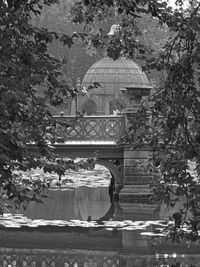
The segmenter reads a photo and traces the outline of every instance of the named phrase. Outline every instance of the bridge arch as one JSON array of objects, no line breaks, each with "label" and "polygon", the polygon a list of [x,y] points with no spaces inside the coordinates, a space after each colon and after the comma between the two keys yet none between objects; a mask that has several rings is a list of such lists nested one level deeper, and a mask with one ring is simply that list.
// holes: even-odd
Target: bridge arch
[{"label": "bridge arch", "polygon": [[113,201],[118,201],[119,199],[119,194],[122,188],[123,181],[122,178],[122,163],[120,160],[112,159],[97,159],[95,163],[103,166],[111,173],[109,188],[108,192],[109,194],[111,204],[115,202]]},{"label": "bridge arch", "polygon": [[115,184],[121,184],[123,183],[122,179],[122,175],[121,164],[117,166],[114,164],[114,160],[97,159],[96,162],[98,164],[103,166],[108,169],[111,174],[114,178],[115,180]]}]

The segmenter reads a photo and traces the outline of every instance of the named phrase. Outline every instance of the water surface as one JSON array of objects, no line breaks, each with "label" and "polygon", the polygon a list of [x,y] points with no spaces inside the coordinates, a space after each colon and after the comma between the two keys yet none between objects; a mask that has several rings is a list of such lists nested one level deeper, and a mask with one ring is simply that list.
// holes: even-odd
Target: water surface
[{"label": "water surface", "polygon": [[[55,187],[57,180],[56,175],[53,180],[53,185],[49,198],[44,199],[44,205],[36,203],[31,203],[25,211],[23,210],[16,211],[12,214],[8,213],[0,218],[0,266],[7,267],[15,267],[19,266],[28,267],[62,267],[80,267],[125,267],[168,266],[179,267],[177,266],[191,267],[200,266],[199,259],[200,248],[199,244],[194,244],[189,246],[183,242],[179,244],[173,244],[162,237],[162,230],[165,224],[161,219],[166,218],[169,214],[164,206],[159,207],[158,205],[147,203],[137,203],[133,204],[127,203],[110,203],[110,199],[108,194],[108,190],[110,175],[108,171],[101,167],[99,167],[92,172],[86,171],[82,171],[78,173],[70,173],[63,179],[61,187]],[[29,173],[30,176],[45,175],[40,173]]]}]

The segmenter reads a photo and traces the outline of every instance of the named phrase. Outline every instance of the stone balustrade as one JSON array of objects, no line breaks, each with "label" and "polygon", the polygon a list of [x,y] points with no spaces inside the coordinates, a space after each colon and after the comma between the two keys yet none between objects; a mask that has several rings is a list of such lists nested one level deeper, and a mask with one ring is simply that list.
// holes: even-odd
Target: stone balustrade
[{"label": "stone balustrade", "polygon": [[0,266],[5,267],[16,267],[20,266],[25,267],[81,267],[88,267],[92,266],[99,267],[115,267],[120,266],[118,257],[117,253],[109,252],[102,252],[74,250],[57,251],[53,250],[43,249],[45,250],[35,249],[29,250],[25,249],[17,250],[11,249],[7,249],[7,251],[0,251]]},{"label": "stone balustrade", "polygon": [[70,250],[60,251],[44,249],[45,250],[37,249],[0,249],[0,266],[5,267],[20,267],[18,266],[27,267],[94,267],[149,267],[176,266],[181,266],[185,267],[190,266],[200,267],[199,258],[200,258],[199,254],[178,254],[174,253],[168,254],[156,254],[152,253],[148,254],[138,254],[130,253],[122,254],[119,252],[114,252],[79,250]]},{"label": "stone balustrade", "polygon": [[82,117],[68,116],[55,116],[54,118],[63,123],[63,125],[57,125],[57,135],[64,141],[119,141],[120,137],[124,135],[125,131],[125,120],[124,116],[114,116],[86,116]]}]

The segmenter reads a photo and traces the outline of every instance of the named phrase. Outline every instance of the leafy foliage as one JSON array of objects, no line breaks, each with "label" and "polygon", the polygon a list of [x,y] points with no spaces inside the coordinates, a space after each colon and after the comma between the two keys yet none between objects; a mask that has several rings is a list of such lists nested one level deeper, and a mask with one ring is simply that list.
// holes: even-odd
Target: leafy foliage
[{"label": "leafy foliage", "polygon": [[[1,57],[0,68],[0,183],[1,193],[0,202],[1,212],[3,212],[3,204],[8,199],[12,199],[17,206],[24,201],[38,200],[40,192],[49,187],[42,181],[27,181],[18,179],[17,174],[13,171],[18,170],[24,171],[34,168],[42,168],[46,171],[51,172],[57,172],[59,177],[64,174],[65,170],[72,169],[80,167],[72,161],[58,161],[52,152],[53,148],[50,144],[55,140],[54,137],[56,122],[49,112],[40,94],[41,85],[44,89],[45,97],[49,99],[50,103],[54,105],[59,105],[66,98],[70,97],[73,92],[69,87],[61,78],[61,62],[48,54],[47,49],[48,44],[56,38],[70,47],[73,42],[73,38],[66,35],[60,36],[54,32],[32,26],[30,18],[33,14],[38,15],[44,5],[51,5],[60,2],[56,0],[43,1],[11,0],[0,0],[0,53]],[[37,152],[33,154],[28,151],[27,142],[34,143]]]},{"label": "leafy foliage", "polygon": [[[167,28],[156,25],[159,20],[155,19],[155,11],[163,17],[172,10],[166,6],[166,3],[161,3],[158,1],[112,1],[98,1],[95,3],[92,1],[85,1],[87,2],[76,0],[71,12],[73,16],[73,23],[80,23],[84,24],[85,34],[81,37],[87,45],[92,45],[98,50],[106,45],[107,54],[114,59],[116,59],[122,54],[130,58],[135,58],[144,59],[146,53],[151,52],[152,40],[157,33],[162,32],[164,33]],[[104,29],[104,23],[108,17],[112,17],[116,24],[120,25],[113,36],[108,36]],[[165,38],[164,34],[161,34],[163,40]],[[152,26],[156,28],[153,33]],[[147,35],[150,40],[147,41]],[[150,12],[151,16],[147,16]],[[148,26],[148,19],[150,23]],[[153,36],[149,38],[150,34]]]}]

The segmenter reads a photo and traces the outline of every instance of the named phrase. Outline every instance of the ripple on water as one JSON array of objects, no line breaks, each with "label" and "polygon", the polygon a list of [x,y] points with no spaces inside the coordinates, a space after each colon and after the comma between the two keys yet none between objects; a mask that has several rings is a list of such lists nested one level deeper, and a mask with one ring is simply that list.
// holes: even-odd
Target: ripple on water
[{"label": "ripple on water", "polygon": [[[50,220],[38,219],[32,220],[28,218],[22,214],[17,216],[10,213],[6,213],[2,216],[0,216],[0,226],[8,228],[22,228],[26,226],[35,228],[43,226],[65,227],[70,227],[93,228],[103,228],[107,230],[114,230],[112,229],[131,231],[145,231],[140,234],[145,235],[163,236],[163,230],[166,226],[166,222],[158,220],[156,221],[130,221],[132,220],[118,221],[113,220],[111,221],[101,221],[100,223],[97,221],[92,221],[72,220],[67,221],[63,220]],[[154,226],[156,233],[148,232],[149,227],[152,229],[152,226]]]},{"label": "ripple on water", "polygon": [[[63,187],[76,188],[82,186],[99,187],[99,186],[103,187],[107,187],[109,186],[110,178],[110,174],[108,170],[104,167],[100,165],[96,165],[94,169],[95,170],[82,170],[82,169],[76,172],[77,171],[66,171],[65,175],[61,178],[61,182],[59,182],[59,186]],[[54,173],[46,173],[42,170],[38,168],[39,169],[32,170],[25,172],[18,172],[18,174],[20,174],[22,178],[27,179],[27,178],[34,179],[40,179],[50,183],[52,188],[53,187],[57,187],[57,186],[59,179],[58,175]]]}]

